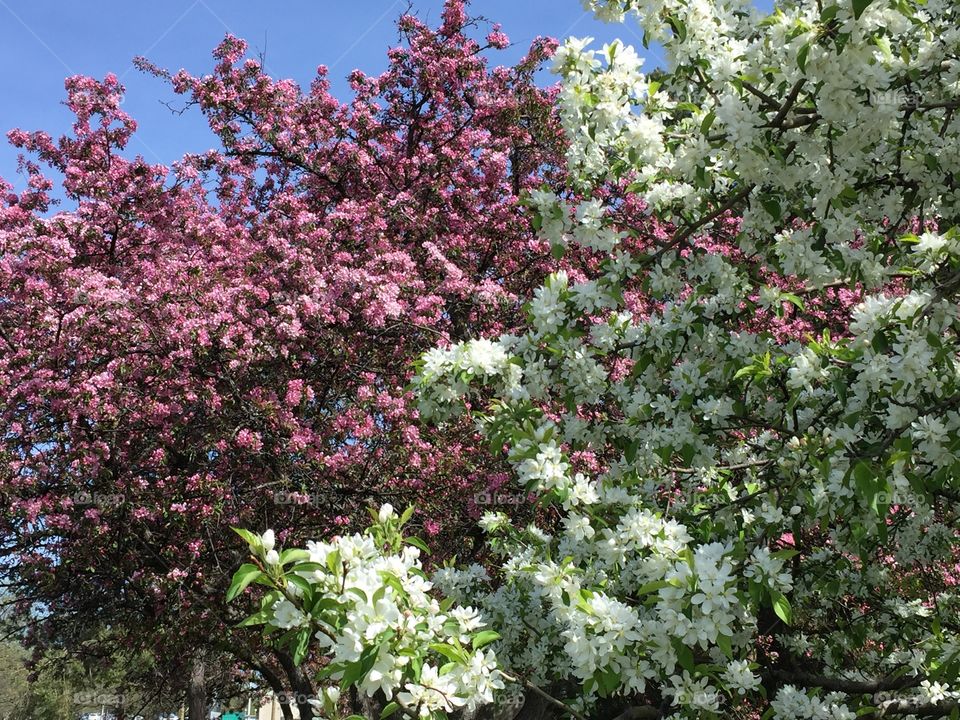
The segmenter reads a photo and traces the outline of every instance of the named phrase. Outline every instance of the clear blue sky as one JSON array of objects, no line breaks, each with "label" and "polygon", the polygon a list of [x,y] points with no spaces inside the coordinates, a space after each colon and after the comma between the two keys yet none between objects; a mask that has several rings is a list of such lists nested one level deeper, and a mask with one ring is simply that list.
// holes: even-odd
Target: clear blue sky
[{"label": "clear blue sky", "polygon": [[[249,0],[79,0],[0,0],[0,98],[0,134],[16,126],[26,130],[42,129],[56,135],[69,129],[70,115],[62,105],[64,76],[78,73],[101,78],[110,71],[118,75],[127,89],[124,107],[140,124],[130,150],[153,162],[169,163],[185,153],[205,150],[215,143],[197,112],[175,116],[161,102],[178,100],[162,81],[139,72],[130,64],[133,57],[141,54],[163,67],[203,74],[212,67],[211,50],[228,31],[247,40],[254,54],[265,50],[268,70],[275,77],[290,77],[306,86],[319,64],[329,65],[334,93],[343,100],[350,96],[345,78],[355,67],[372,74],[385,69],[385,50],[396,43],[395,19],[407,6],[407,0],[278,0],[254,3]],[[603,25],[584,12],[578,0],[473,0],[470,12],[501,23],[516,46],[495,56],[500,64],[518,60],[535,35],[596,37],[598,45],[619,35],[641,49],[632,25]],[[16,154],[3,137],[0,146],[0,175],[20,186],[15,174]],[[434,23],[438,20],[443,0],[410,0],[415,13]],[[656,56],[647,61],[656,66]]]}]

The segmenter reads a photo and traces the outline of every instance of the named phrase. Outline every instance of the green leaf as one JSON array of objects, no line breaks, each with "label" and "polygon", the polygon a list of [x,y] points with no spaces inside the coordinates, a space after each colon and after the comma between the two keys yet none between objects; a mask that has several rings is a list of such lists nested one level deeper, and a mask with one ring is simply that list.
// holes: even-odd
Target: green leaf
[{"label": "green leaf", "polygon": [[381,571],[380,575],[384,583],[395,591],[399,597],[406,597],[407,593],[398,577],[392,573],[385,571]]},{"label": "green leaf", "polygon": [[695,668],[694,658],[692,649],[681,642],[674,642],[674,647],[677,653],[677,658],[680,665],[683,669],[693,672]]},{"label": "green leaf", "polygon": [[236,627],[246,627],[264,624],[268,622],[272,614],[269,610],[264,609],[248,617],[236,625]]},{"label": "green leaf", "polygon": [[716,118],[716,112],[710,111],[704,118],[701,124],[701,132],[703,135],[707,135],[712,125]]},{"label": "green leaf", "polygon": [[717,645],[727,658],[733,659],[731,639],[729,636],[719,633],[717,636]]},{"label": "green leaf", "polygon": [[430,549],[423,540],[416,536],[409,536],[404,539],[405,543],[416,547],[426,554],[430,554]]},{"label": "green leaf", "polygon": [[854,15],[855,19],[859,19],[868,6],[874,1],[872,0],[852,0]]},{"label": "green leaf", "polygon": [[875,507],[875,499],[878,492],[879,483],[877,474],[870,464],[863,460],[859,460],[853,468],[853,475],[856,488],[861,497],[865,500],[873,507]]},{"label": "green leaf", "polygon": [[293,655],[293,661],[295,665],[300,665],[306,657],[309,649],[309,644],[312,634],[311,628],[307,627],[300,631],[296,638]]},{"label": "green leaf", "polygon": [[256,566],[249,563],[244,563],[237,571],[234,575],[226,595],[226,602],[230,602],[252,583],[262,576],[262,571]]},{"label": "green leaf", "polygon": [[451,661],[463,664],[467,664],[469,659],[463,651],[447,643],[430,643],[429,648],[442,655]]},{"label": "green leaf", "polygon": [[496,640],[500,639],[501,635],[495,631],[489,630],[484,630],[473,635],[471,642],[473,649],[478,649]]},{"label": "green leaf", "polygon": [[674,34],[681,43],[685,41],[687,33],[685,24],[678,18],[674,16],[669,16],[667,20]]},{"label": "green leaf", "polygon": [[319,679],[326,679],[337,673],[345,671],[347,666],[343,663],[331,663],[317,671],[316,677]]},{"label": "green leaf", "polygon": [[761,200],[761,204],[768,214],[775,220],[781,220],[782,212],[779,202],[775,199],[771,198],[766,198],[768,199]]},{"label": "green leaf", "polygon": [[[287,580],[301,590],[301,591],[307,598],[312,597],[313,587],[310,582],[301,576],[289,574],[285,576]],[[305,601],[309,603],[309,600]]]},{"label": "green leaf", "polygon": [[260,547],[261,543],[259,536],[245,529],[234,527],[230,528],[245,541],[252,549],[255,548]]},{"label": "green leaf", "polygon": [[380,646],[376,645],[367,648],[356,662],[350,664],[345,671],[341,680],[341,689],[346,689],[365,676],[374,665],[379,654]]},{"label": "green leaf", "polygon": [[574,598],[576,607],[581,610],[586,614],[590,615],[594,615],[594,611],[590,603],[592,596],[587,588],[581,588],[578,596]]},{"label": "green leaf", "polygon": [[664,580],[654,581],[646,583],[637,589],[634,594],[639,597],[645,595],[656,592],[663,588],[671,586],[669,585],[671,584]]},{"label": "green leaf", "polygon": [[871,346],[877,353],[881,354],[885,353],[889,350],[890,346],[884,333],[882,332],[876,332],[871,341]]},{"label": "green leaf", "polygon": [[829,5],[823,9],[820,15],[820,22],[825,24],[828,23],[834,19],[838,13],[840,8],[838,4],[834,3],[834,4]]},{"label": "green leaf", "polygon": [[801,71],[805,73],[806,65],[807,60],[811,46],[809,42],[799,49],[797,56],[797,60],[798,66]]},{"label": "green leaf", "polygon": [[305,550],[296,548],[290,548],[283,551],[280,555],[280,564],[284,565],[291,562],[299,562],[308,560],[310,556],[309,552]]},{"label": "green leaf", "polygon": [[316,600],[311,610],[311,614],[316,615],[326,610],[333,609],[341,609],[346,606],[334,598],[328,597],[321,597]]},{"label": "green leaf", "polygon": [[776,614],[785,624],[790,625],[792,621],[792,609],[788,600],[781,592],[773,590],[771,593],[773,601],[773,609]]},{"label": "green leaf", "polygon": [[347,588],[347,592],[351,592],[356,595],[365,602],[368,602],[368,598],[365,592],[361,589],[357,587],[351,587]]},{"label": "green leaf", "polygon": [[610,669],[605,669],[596,676],[600,691],[601,696],[607,696],[611,695],[620,687],[622,680],[620,674]]},{"label": "green leaf", "polygon": [[804,311],[805,305],[802,298],[792,293],[781,293],[780,296],[781,301],[788,302],[794,305],[801,311]]},{"label": "green leaf", "polygon": [[280,590],[274,589],[262,596],[260,603],[261,609],[269,609],[285,596],[283,594]]},{"label": "green leaf", "polygon": [[399,704],[395,701],[391,701],[384,707],[380,714],[380,720],[384,720],[392,715],[397,712],[400,708]]},{"label": "green leaf", "polygon": [[788,548],[771,553],[771,557],[779,559],[786,561],[791,559],[799,554],[798,550],[792,548]]}]

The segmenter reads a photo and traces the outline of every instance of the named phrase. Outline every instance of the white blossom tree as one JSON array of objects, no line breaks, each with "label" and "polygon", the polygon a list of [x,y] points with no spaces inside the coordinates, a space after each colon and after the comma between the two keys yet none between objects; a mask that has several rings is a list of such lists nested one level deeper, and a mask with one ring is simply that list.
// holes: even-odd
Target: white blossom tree
[{"label": "white blossom tree", "polygon": [[[574,195],[538,192],[529,199],[534,220],[559,253],[573,242],[605,254],[597,276],[575,282],[562,273],[549,277],[530,305],[527,333],[436,349],[423,358],[416,377],[423,415],[438,423],[467,404],[495,451],[506,450],[520,490],[537,496],[538,522],[518,527],[503,512],[484,515],[492,561],[489,567],[446,567],[427,580],[392,508],[382,508],[369,534],[268,557],[263,539],[248,536],[256,558],[233,591],[254,580],[273,586],[254,622],[287,629],[285,641],[328,654],[325,677],[378,698],[384,711],[430,716],[475,710],[525,694],[527,701],[573,717],[774,717],[779,718],[958,717],[960,530],[960,312],[960,141],[960,7],[946,0],[783,0],[765,17],[746,0],[593,0],[587,4],[606,21],[639,21],[645,40],[663,44],[669,66],[645,75],[636,52],[617,42],[598,51],[571,39],[556,57]],[[764,313],[802,312],[810,300],[845,293],[857,302],[834,304],[801,338],[752,321]],[[643,239],[622,222],[619,208],[637,198],[671,231]]]}]

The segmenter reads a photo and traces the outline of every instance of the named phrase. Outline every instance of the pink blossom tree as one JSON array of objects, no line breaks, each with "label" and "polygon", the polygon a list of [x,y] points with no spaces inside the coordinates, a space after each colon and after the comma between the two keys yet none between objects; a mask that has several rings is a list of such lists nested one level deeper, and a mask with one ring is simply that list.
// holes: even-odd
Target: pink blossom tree
[{"label": "pink blossom tree", "polygon": [[[558,182],[562,144],[552,108],[553,91],[537,89],[532,77],[554,43],[538,39],[519,66],[490,69],[486,55],[509,42],[496,26],[478,43],[463,0],[448,0],[436,31],[408,14],[398,21],[402,42],[389,51],[390,68],[379,77],[352,74],[353,100],[343,103],[331,96],[324,67],[308,89],[268,77],[241,40],[229,36],[215,51],[216,69],[208,76],[171,75],[142,61],[203,112],[222,147],[163,168],[126,152],[137,123],[120,108],[123,89],[115,77],[67,79],[68,107],[76,116],[72,134],[56,139],[43,132],[12,131],[9,140],[22,150],[26,190],[0,185],[0,487],[6,588],[19,602],[31,644],[79,648],[104,635],[132,651],[148,650],[176,676],[196,679],[191,718],[203,709],[203,666],[224,661],[258,672],[276,689],[311,695],[310,681],[283,650],[267,648],[222,607],[223,591],[240,555],[228,526],[298,528],[285,541],[327,535],[347,527],[372,500],[417,504],[419,531],[461,556],[477,510],[463,499],[495,482],[502,467],[479,449],[470,424],[423,429],[409,391],[410,360],[439,341],[497,335],[515,324],[533,286],[556,262],[519,204],[524,190]],[[61,174],[68,207],[60,210],[51,199],[54,182],[46,168]],[[300,702],[300,717],[311,718],[310,705]]]}]

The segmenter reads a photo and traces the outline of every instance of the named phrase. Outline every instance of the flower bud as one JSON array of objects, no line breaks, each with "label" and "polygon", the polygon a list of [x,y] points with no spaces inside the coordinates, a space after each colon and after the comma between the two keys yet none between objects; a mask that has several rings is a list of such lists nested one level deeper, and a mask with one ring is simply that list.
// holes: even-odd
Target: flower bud
[{"label": "flower bud", "polygon": [[260,539],[264,553],[270,553],[275,548],[275,532],[271,529],[269,529],[263,533]]}]

